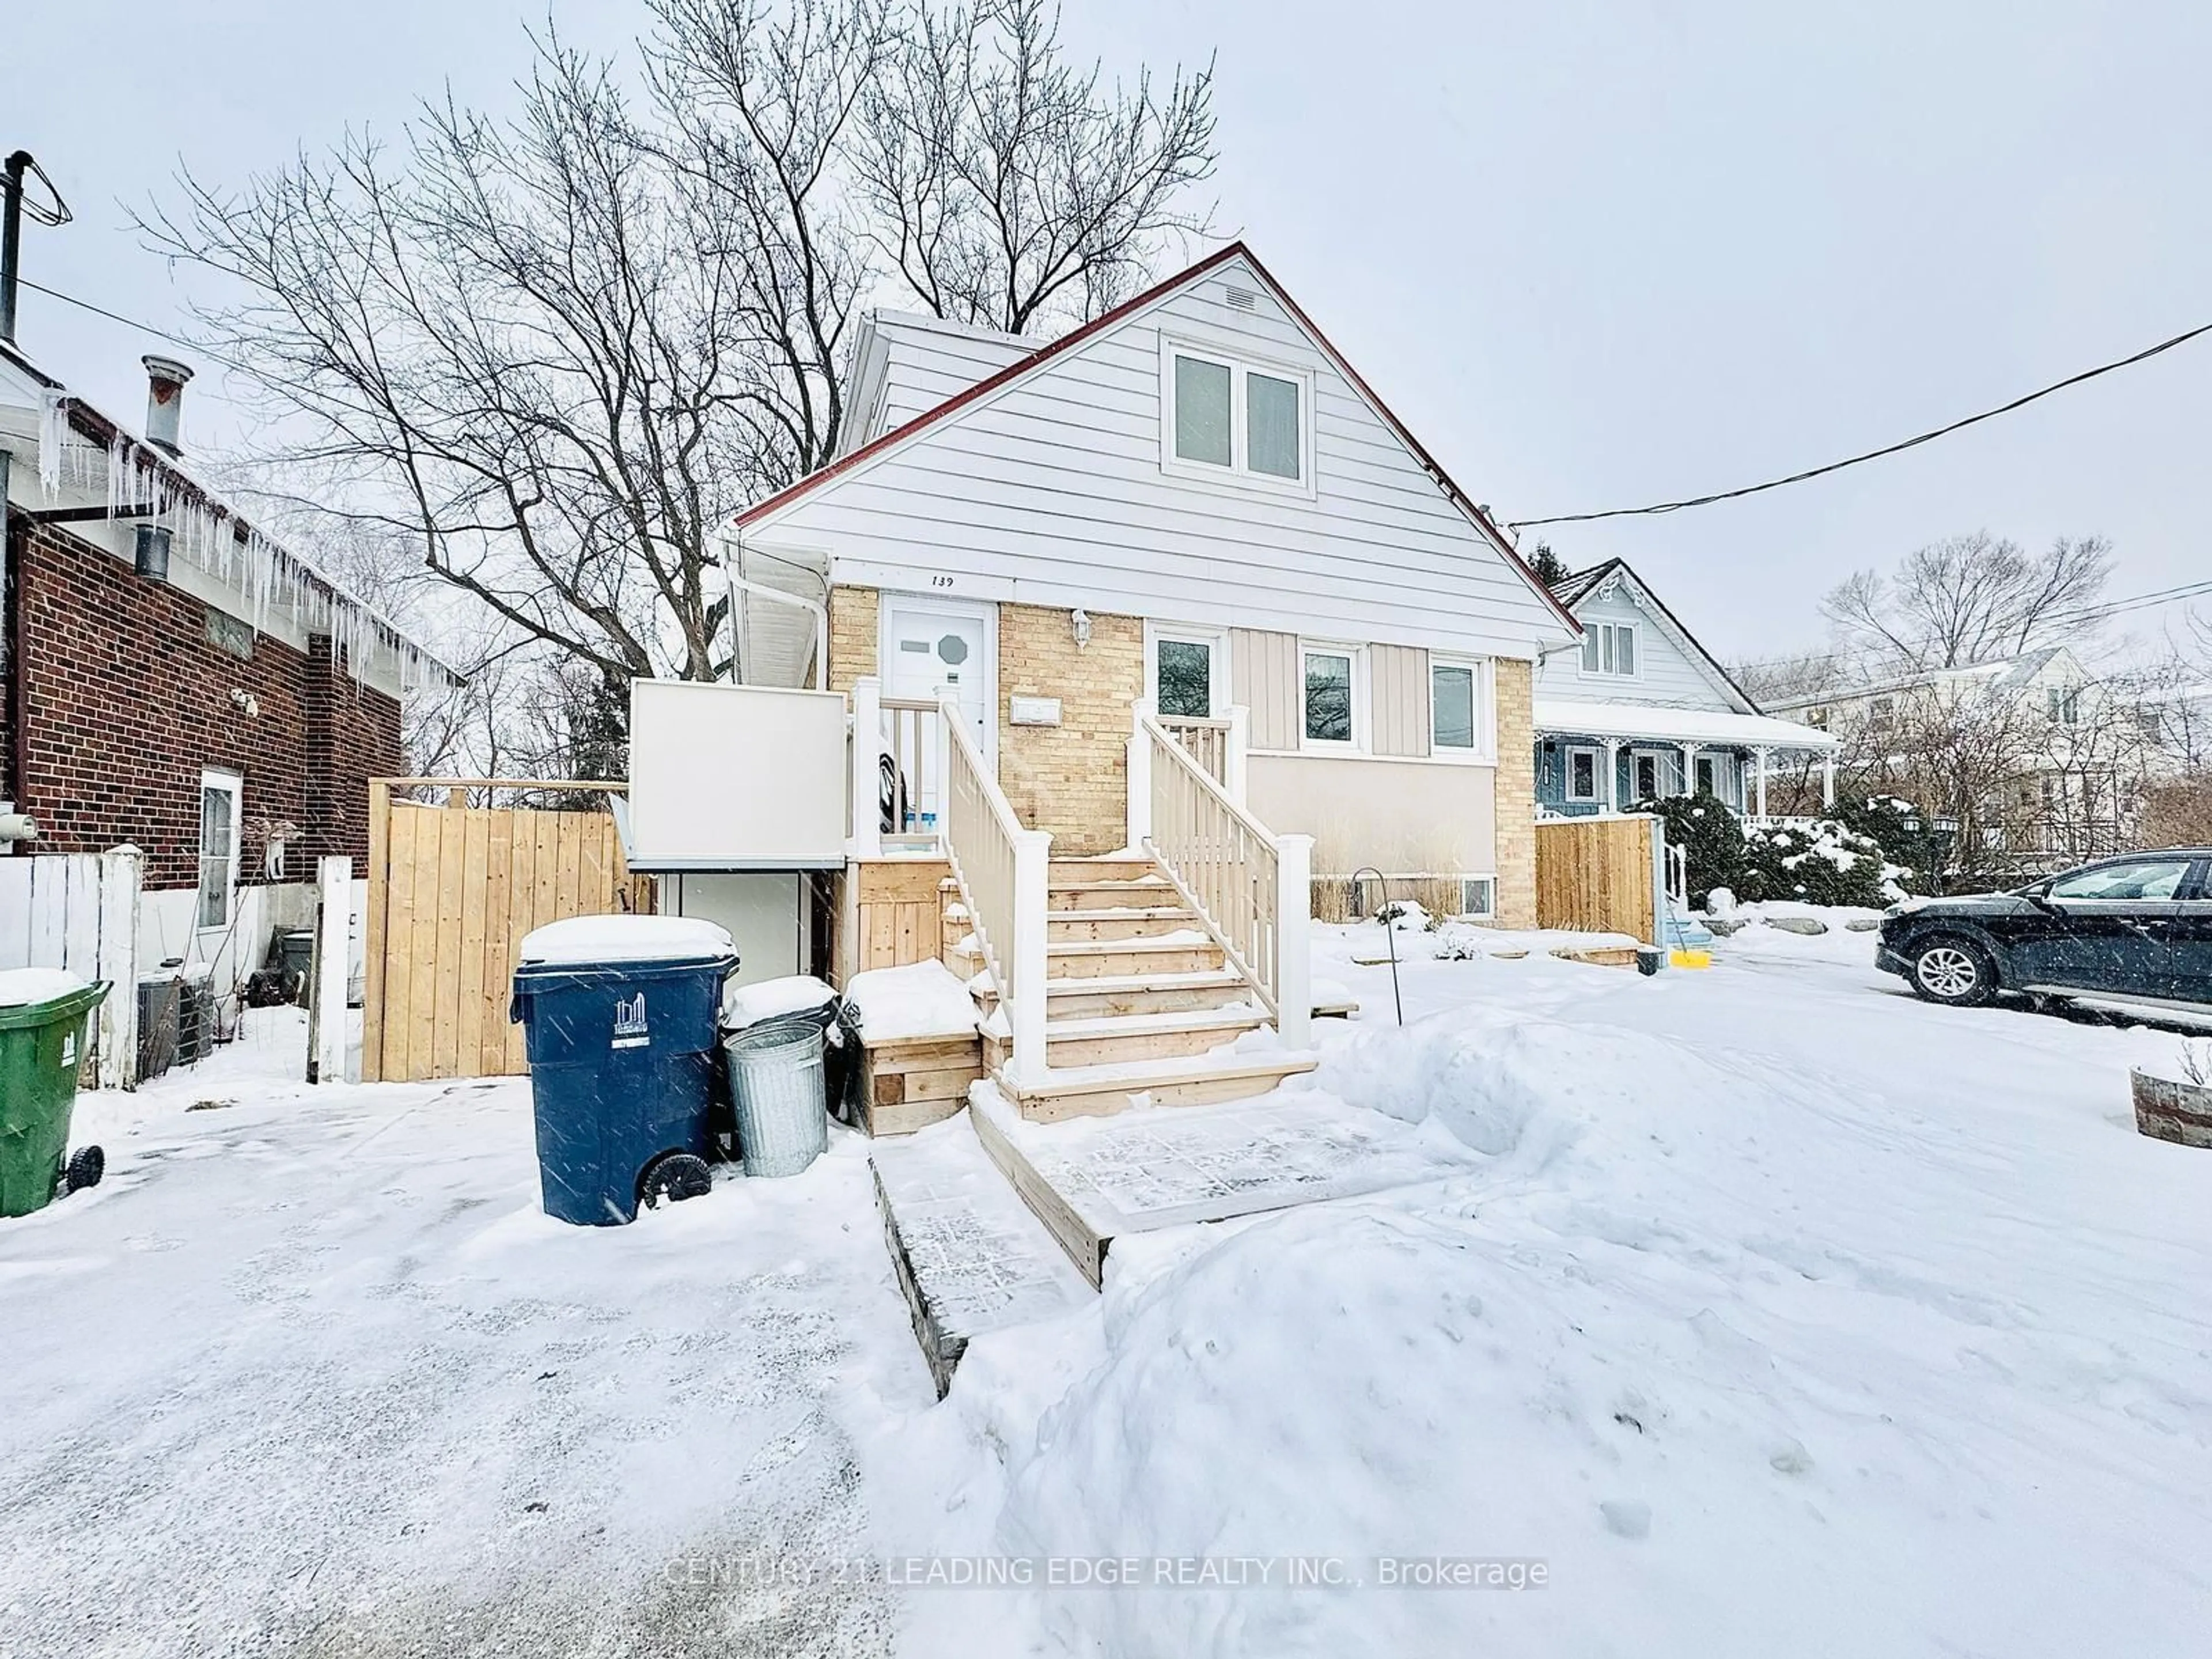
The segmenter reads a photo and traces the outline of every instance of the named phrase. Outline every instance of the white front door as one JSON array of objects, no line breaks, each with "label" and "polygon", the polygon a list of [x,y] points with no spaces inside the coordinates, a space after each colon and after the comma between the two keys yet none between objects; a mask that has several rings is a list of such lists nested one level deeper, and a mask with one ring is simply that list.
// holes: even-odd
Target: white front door
[{"label": "white front door", "polygon": [[[889,698],[935,701],[947,694],[955,695],[969,720],[971,737],[986,761],[994,764],[993,652],[996,614],[992,605],[888,594],[883,596],[882,672],[883,694]],[[943,768],[933,759],[925,765],[911,805],[933,825],[942,808],[938,784]]]}]

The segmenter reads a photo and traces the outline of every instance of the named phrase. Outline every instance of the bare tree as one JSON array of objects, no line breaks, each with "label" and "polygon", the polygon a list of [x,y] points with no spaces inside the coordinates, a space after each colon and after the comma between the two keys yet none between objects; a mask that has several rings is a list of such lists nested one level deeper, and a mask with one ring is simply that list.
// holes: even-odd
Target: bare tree
[{"label": "bare tree", "polygon": [[2043,556],[2031,556],[2016,544],[1981,531],[1923,546],[1905,558],[1890,577],[1869,568],[1854,574],[1825,596],[1821,607],[1844,654],[1862,665],[1870,677],[1966,665],[2018,654],[2040,646],[2081,639],[2094,631],[2090,611],[2104,589],[2111,570],[2111,545],[2103,538],[2058,538]]},{"label": "bare tree", "polygon": [[1842,690],[1850,681],[1844,660],[1832,651],[1809,650],[1762,659],[1741,660],[1729,665],[1729,675],[1755,702],[1763,703]]},{"label": "bare tree", "polygon": [[864,106],[863,138],[854,152],[856,172],[878,222],[874,235],[910,289],[939,316],[1024,334],[1049,317],[1074,321],[1101,313],[1135,291],[1167,238],[1203,231],[1208,216],[1182,207],[1188,187],[1211,175],[1214,162],[1211,66],[1156,90],[1148,72],[1129,90],[1103,88],[1097,65],[1082,71],[1061,58],[1057,15],[1041,0],[984,0],[941,9],[923,2],[905,13],[899,52]]},{"label": "bare tree", "polygon": [[[941,313],[1019,329],[1046,315],[1092,315],[1133,283],[1167,233],[1195,222],[1175,204],[1212,165],[1209,76],[1122,94],[1063,66],[1051,20],[1024,3],[940,12],[919,0],[653,0],[658,29],[642,46],[642,92],[630,94],[615,68],[538,34],[514,118],[498,122],[450,101],[428,106],[392,148],[362,135],[229,192],[185,174],[179,204],[139,220],[156,250],[220,271],[243,297],[201,318],[208,346],[266,389],[276,436],[256,459],[313,471],[319,507],[368,540],[403,548],[414,578],[465,591],[497,625],[478,645],[486,662],[522,650],[512,675],[575,665],[532,694],[600,721],[635,675],[716,678],[731,666],[718,531],[729,511],[824,464],[844,430],[844,333],[864,295],[901,281]],[[577,751],[576,735],[541,744],[507,730],[506,750]]]}]

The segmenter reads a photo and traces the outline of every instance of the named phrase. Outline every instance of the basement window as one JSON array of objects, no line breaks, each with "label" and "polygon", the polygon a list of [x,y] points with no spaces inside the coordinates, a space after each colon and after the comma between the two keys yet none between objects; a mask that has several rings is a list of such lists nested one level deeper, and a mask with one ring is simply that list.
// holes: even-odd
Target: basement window
[{"label": "basement window", "polygon": [[1488,921],[1495,918],[1495,881],[1492,876],[1463,877],[1461,915],[1470,919]]}]

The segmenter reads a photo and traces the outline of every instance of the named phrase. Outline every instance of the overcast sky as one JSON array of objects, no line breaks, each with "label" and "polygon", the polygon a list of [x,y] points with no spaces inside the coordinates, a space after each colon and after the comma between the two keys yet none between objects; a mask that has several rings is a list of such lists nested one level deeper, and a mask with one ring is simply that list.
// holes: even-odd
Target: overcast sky
[{"label": "overcast sky", "polygon": [[[1909,434],[2212,319],[2210,5],[1875,3],[1839,6],[1303,0],[1069,0],[1066,34],[1114,69],[1218,58],[1218,226],[1243,236],[1468,489],[1509,520],[1638,503],[1753,482]],[[0,148],[32,149],[69,195],[77,222],[24,235],[27,276],[161,326],[182,323],[179,280],[128,231],[120,204],[161,191],[181,159],[208,180],[235,179],[331,141],[348,122],[392,131],[449,79],[462,99],[498,108],[526,55],[522,22],[544,12],[500,0],[198,0],[191,6],[76,0],[12,7],[0,56]],[[2059,534],[2106,533],[2119,553],[2115,598],[2212,575],[2212,336],[2160,359],[1914,453],[1739,505],[1543,532],[1571,565],[1626,556],[1717,653],[1760,655],[1818,641],[1817,597],[1843,573],[1979,526],[2038,545]],[[159,343],[27,292],[22,343],[99,403],[134,421],[144,402],[137,356]],[[577,43],[616,49],[641,25],[637,5],[556,0],[561,27]],[[219,446],[239,431],[212,368],[187,401],[187,442]]]}]

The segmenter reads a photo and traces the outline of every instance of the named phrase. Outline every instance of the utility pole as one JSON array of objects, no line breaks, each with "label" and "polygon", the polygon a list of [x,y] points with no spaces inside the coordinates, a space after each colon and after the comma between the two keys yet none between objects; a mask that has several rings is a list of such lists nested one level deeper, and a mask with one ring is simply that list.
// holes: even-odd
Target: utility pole
[{"label": "utility pole", "polygon": [[[26,214],[40,225],[53,227],[68,222],[73,216],[51,179],[27,151],[19,149],[8,156],[0,173],[0,342],[14,344],[16,333],[21,222]],[[34,173],[51,199],[50,203],[25,201],[26,176]]]}]

